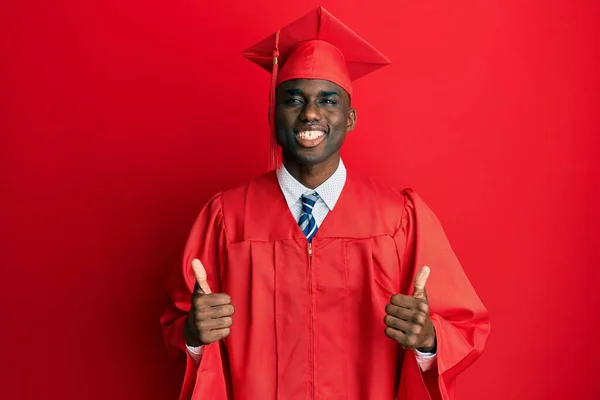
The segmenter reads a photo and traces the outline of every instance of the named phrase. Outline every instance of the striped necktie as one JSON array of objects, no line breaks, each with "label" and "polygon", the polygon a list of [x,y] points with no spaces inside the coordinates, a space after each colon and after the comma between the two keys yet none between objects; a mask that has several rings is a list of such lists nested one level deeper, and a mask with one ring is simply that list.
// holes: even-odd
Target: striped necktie
[{"label": "striped necktie", "polygon": [[306,194],[301,196],[302,206],[303,213],[301,215],[298,223],[300,228],[308,239],[308,242],[311,242],[318,229],[316,222],[312,213],[315,205],[319,197],[317,193],[313,192],[312,194]]}]

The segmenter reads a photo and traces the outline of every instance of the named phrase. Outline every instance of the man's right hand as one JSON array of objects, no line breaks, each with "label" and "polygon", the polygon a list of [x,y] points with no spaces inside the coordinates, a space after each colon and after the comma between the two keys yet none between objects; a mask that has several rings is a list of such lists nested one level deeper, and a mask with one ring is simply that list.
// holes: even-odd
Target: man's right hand
[{"label": "man's right hand", "polygon": [[207,281],[207,274],[200,260],[194,259],[192,262],[192,267],[197,283],[195,290],[192,296],[190,313],[189,311],[185,333],[186,339],[188,346],[195,347],[212,343],[224,338],[230,334],[230,328],[233,322],[232,317],[234,310],[230,296],[224,293],[212,294]]}]

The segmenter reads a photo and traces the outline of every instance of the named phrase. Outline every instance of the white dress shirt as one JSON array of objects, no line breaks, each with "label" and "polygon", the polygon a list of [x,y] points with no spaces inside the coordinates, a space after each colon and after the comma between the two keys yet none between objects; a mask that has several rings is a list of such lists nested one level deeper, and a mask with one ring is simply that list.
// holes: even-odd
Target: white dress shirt
[{"label": "white dress shirt", "polygon": [[[306,187],[292,176],[283,165],[276,172],[278,182],[290,210],[296,221],[298,221],[302,213],[302,205],[301,196],[315,192],[319,195],[318,199],[313,208],[312,214],[316,222],[317,227],[321,225],[328,213],[333,210],[340,196],[346,181],[347,173],[346,169],[342,161],[340,160],[339,166],[332,176],[315,189],[310,189]],[[416,359],[422,371],[426,371],[432,367],[436,361],[436,353],[422,353],[415,349]],[[198,347],[193,347],[187,346],[188,352],[193,359],[199,362],[202,354],[202,346]]]}]

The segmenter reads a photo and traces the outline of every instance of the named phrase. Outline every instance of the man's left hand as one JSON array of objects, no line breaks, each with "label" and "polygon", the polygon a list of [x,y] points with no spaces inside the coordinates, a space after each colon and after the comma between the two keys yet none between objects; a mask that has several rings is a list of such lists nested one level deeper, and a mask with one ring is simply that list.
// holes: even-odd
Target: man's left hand
[{"label": "man's left hand", "polygon": [[386,307],[386,315],[384,319],[386,326],[385,332],[387,336],[397,341],[400,345],[406,349],[417,349],[422,352],[435,352],[436,348],[436,338],[435,329],[429,315],[429,308],[425,286],[427,280],[430,273],[430,267],[424,266],[417,274],[414,280],[414,291],[412,296],[397,294],[392,297],[390,303]]}]

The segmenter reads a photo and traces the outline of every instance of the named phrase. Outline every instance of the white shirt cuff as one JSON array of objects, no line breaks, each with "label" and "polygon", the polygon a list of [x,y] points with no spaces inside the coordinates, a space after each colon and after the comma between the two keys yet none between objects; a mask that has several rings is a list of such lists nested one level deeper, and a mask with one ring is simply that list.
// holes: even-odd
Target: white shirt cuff
[{"label": "white shirt cuff", "polygon": [[431,369],[435,364],[437,359],[437,354],[435,353],[425,353],[415,349],[415,352],[416,360],[419,366],[423,372],[427,372],[426,371]]},{"label": "white shirt cuff", "polygon": [[[421,352],[415,349],[416,360],[419,366],[423,372],[427,371],[433,367],[436,361],[437,357],[437,353],[429,353]],[[187,352],[196,363],[199,363],[201,358],[203,354],[203,346],[194,347],[186,345]]]},{"label": "white shirt cuff", "polygon": [[186,345],[187,352],[196,363],[199,363],[201,358],[202,358],[203,352],[203,346],[194,347]]}]

